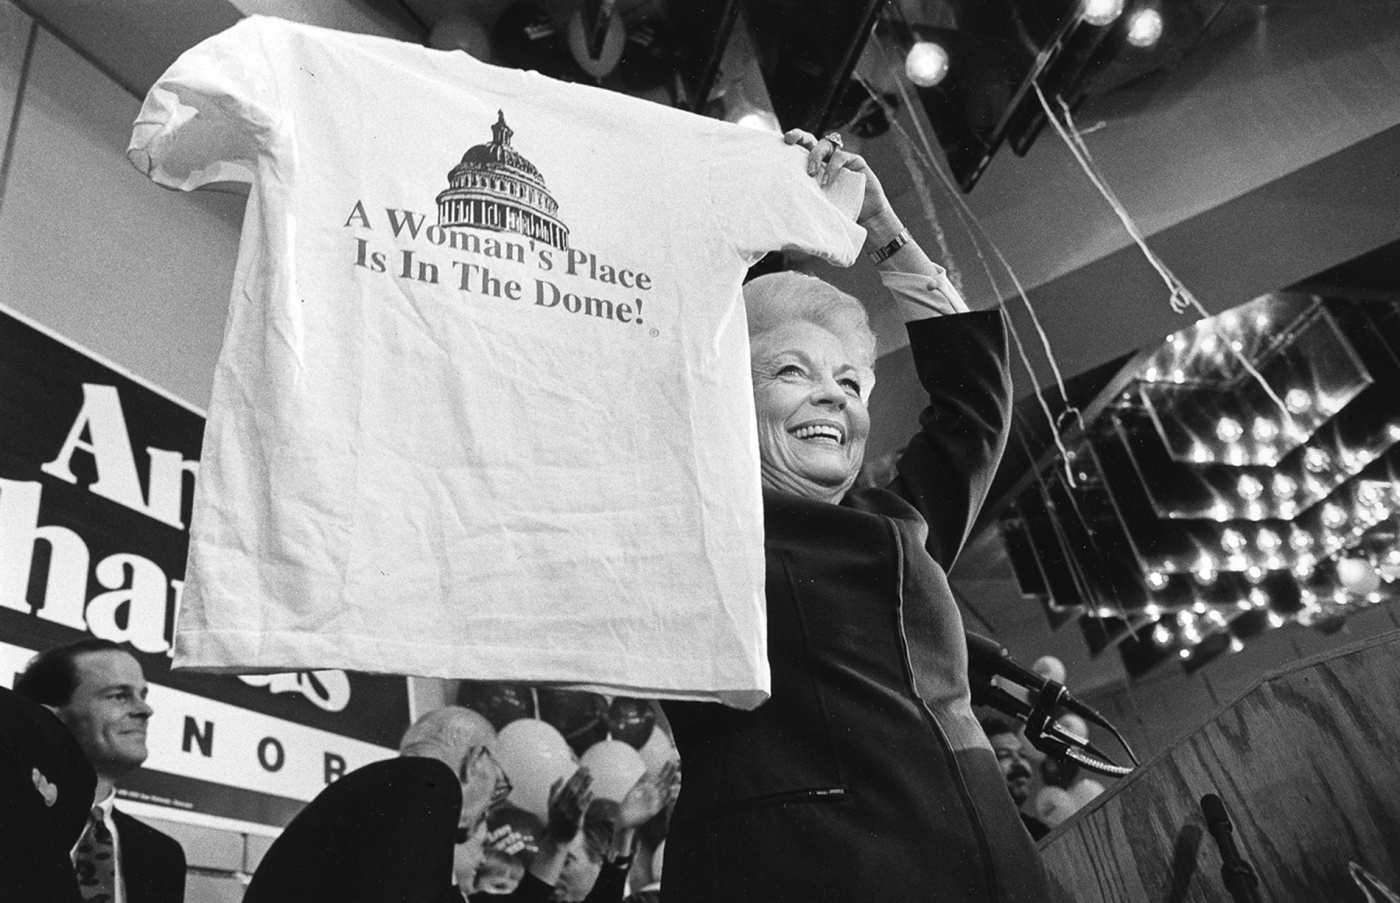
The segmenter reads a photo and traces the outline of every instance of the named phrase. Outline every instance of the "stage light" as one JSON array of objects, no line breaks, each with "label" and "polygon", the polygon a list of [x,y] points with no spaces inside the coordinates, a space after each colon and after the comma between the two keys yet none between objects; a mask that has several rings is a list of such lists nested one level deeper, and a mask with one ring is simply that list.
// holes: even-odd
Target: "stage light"
[{"label": "stage light", "polygon": [[1181,659],[1189,659],[1191,656],[1191,650],[1187,648],[1181,648],[1178,654]]},{"label": "stage light", "polygon": [[1095,26],[1104,26],[1113,22],[1122,14],[1124,6],[1124,0],[1085,0],[1083,7],[1084,20]]},{"label": "stage light", "polygon": [[918,41],[910,48],[905,61],[905,72],[910,81],[919,87],[928,88],[938,85],[947,75],[950,64],[948,53],[941,45],[927,41]]},{"label": "stage light", "polygon": [[1252,433],[1255,439],[1262,443],[1270,442],[1278,437],[1279,431],[1278,425],[1275,421],[1262,417],[1258,417],[1254,422],[1252,429]]},{"label": "stage light", "polygon": [[[1057,506],[1065,533],[1051,551],[1074,558],[1095,591],[1077,613],[1094,616],[1108,599],[1121,623],[1142,616],[1139,654],[1153,659],[1147,669],[1185,648],[1188,673],[1263,629],[1299,626],[1331,631],[1374,596],[1392,600],[1400,584],[1400,397],[1399,334],[1390,329],[1395,313],[1348,298],[1279,293],[1175,332],[1127,372],[1095,401],[1104,413],[1071,442],[1073,471],[1089,476],[1064,489]],[[1057,461],[1045,471],[1054,476],[1066,461]]]},{"label": "stage light", "polygon": [[1291,414],[1302,414],[1312,407],[1312,397],[1308,392],[1300,388],[1294,388],[1287,392],[1284,399],[1285,406]]},{"label": "stage light", "polygon": [[1160,12],[1155,9],[1147,8],[1133,13],[1128,24],[1127,40],[1131,45],[1141,48],[1147,48],[1155,45],[1162,35],[1163,31],[1163,20]]}]

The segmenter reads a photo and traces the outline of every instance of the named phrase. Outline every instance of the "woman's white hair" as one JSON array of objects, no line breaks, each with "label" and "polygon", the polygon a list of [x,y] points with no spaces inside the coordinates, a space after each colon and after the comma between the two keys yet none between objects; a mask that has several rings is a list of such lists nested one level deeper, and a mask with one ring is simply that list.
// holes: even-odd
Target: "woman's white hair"
[{"label": "woman's white hair", "polygon": [[750,341],[788,322],[805,321],[826,329],[851,346],[861,358],[857,363],[865,369],[873,369],[877,353],[877,339],[871,328],[865,307],[859,300],[815,276],[789,271],[762,275],[748,282],[743,287]]}]

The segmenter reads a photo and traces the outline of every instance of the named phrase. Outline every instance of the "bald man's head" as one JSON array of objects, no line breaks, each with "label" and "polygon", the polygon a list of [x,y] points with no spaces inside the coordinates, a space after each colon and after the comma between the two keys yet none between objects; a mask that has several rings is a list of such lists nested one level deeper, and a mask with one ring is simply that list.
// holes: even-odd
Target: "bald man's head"
[{"label": "bald man's head", "polygon": [[488,720],[476,711],[460,706],[444,706],[428,713],[412,724],[404,734],[399,747],[400,755],[439,759],[460,774],[468,754],[479,747],[495,745],[496,732]]}]

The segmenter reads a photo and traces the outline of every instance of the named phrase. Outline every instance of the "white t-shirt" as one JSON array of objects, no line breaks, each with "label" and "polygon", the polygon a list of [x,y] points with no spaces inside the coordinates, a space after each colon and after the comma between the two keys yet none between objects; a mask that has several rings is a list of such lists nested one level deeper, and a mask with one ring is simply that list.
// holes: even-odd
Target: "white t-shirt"
[{"label": "white t-shirt", "polygon": [[129,159],[159,184],[185,190],[229,182],[251,186],[232,298],[207,421],[174,666],[243,672],[334,668],[443,677],[553,682],[642,695],[717,699],[748,708],[766,697],[761,498],[741,278],[765,251],[789,247],[849,265],[865,236],[805,175],[805,153],[776,137],[618,94],[481,63],[466,55],[253,16],[184,53],[151,90],[134,128]]}]

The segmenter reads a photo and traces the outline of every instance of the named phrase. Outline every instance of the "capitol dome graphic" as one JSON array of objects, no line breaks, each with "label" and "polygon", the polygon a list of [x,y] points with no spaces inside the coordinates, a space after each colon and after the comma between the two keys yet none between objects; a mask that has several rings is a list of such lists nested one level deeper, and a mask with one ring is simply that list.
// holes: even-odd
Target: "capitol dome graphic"
[{"label": "capitol dome graphic", "polygon": [[492,127],[491,142],[470,148],[448,175],[449,187],[437,195],[438,225],[445,227],[469,227],[516,233],[562,249],[568,249],[568,228],[556,215],[558,204],[546,188],[543,176],[535,166],[511,146],[513,131],[506,123],[503,111],[498,111],[498,120]]}]

